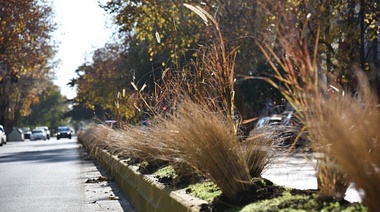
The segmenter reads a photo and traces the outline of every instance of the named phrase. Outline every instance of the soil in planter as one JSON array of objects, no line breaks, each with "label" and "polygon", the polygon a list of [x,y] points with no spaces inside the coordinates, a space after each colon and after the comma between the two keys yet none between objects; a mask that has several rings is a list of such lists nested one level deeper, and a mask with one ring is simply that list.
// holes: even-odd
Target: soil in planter
[{"label": "soil in planter", "polygon": [[[244,210],[242,211],[279,211],[283,210],[287,211],[291,210],[318,211],[341,211],[351,207],[348,211],[367,211],[360,203],[351,203],[343,199],[338,199],[331,197],[320,198],[317,194],[319,190],[313,189],[304,190],[300,189],[293,189],[273,184],[271,181],[264,178],[258,178],[253,180],[252,186],[246,191],[239,192],[233,200],[222,194],[218,196],[210,203],[201,205],[201,212],[231,212]],[[258,204],[258,205],[262,204],[264,206],[253,206],[254,209],[249,209],[249,205],[253,205]],[[268,201],[273,203],[261,203],[267,201]],[[193,191],[187,190],[187,194]]]},{"label": "soil in planter", "polygon": [[[303,190],[301,189],[291,189],[275,185],[266,179],[261,179],[256,182],[266,182],[264,183],[256,183],[251,186],[249,190],[238,193],[236,199],[231,199],[223,195],[223,194],[218,197],[211,203],[202,205],[201,212],[217,212],[249,211],[264,211],[268,212],[273,211],[280,211],[282,210],[287,211],[292,210],[315,211],[341,211],[348,209],[347,211],[367,211],[360,203],[352,203],[343,199],[339,199],[332,197],[326,197],[322,198],[318,196],[318,190],[314,189]],[[273,205],[269,203],[259,204],[265,201],[272,201]],[[286,193],[288,194],[289,198],[282,198]],[[261,205],[263,206],[253,206],[255,204]],[[249,209],[251,204],[253,209]]]},{"label": "soil in planter", "polygon": [[[343,199],[339,199],[332,197],[326,197],[322,198],[318,196],[318,190],[314,189],[302,190],[304,189],[292,189],[276,185],[268,179],[262,178],[253,179],[253,183],[248,190],[238,193],[236,198],[232,199],[222,194],[216,197],[211,203],[201,205],[201,212],[220,212],[249,211],[279,211],[283,210],[287,211],[291,210],[314,211],[341,211],[350,208],[346,211],[366,211],[365,207],[359,203],[352,203]],[[186,187],[190,183],[194,183],[194,179],[186,181],[185,179],[180,180],[167,176],[154,176],[158,181],[166,186],[179,188],[180,187]],[[155,163],[154,165],[150,164],[140,165],[139,170],[146,174],[151,173],[166,164]],[[261,204],[265,206],[252,206],[256,209],[249,209],[249,205]],[[272,202],[263,204],[264,200]],[[187,193],[192,193],[192,190],[187,190]],[[204,180],[204,178],[198,180],[198,182]],[[272,205],[267,208],[266,205]]]}]

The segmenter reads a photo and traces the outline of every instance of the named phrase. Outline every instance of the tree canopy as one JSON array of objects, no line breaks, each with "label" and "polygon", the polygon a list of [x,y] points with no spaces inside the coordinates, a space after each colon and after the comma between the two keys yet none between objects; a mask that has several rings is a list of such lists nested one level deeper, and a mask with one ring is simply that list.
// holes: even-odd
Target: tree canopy
[{"label": "tree canopy", "polygon": [[[90,109],[95,110],[96,106],[100,106],[105,110],[111,110],[115,115],[118,106],[116,101],[118,97],[118,93],[125,91],[129,92],[129,84],[128,82],[132,77],[126,69],[128,68],[124,64],[124,58],[121,56],[120,45],[107,44],[104,48],[97,49],[93,55],[93,62],[80,66],[76,71],[78,77],[71,82],[78,86],[78,94],[76,101],[81,103]],[[127,117],[131,116],[131,110],[124,104],[120,105],[125,107],[123,115]]]},{"label": "tree canopy", "polygon": [[[266,25],[271,27],[272,33],[282,37],[287,36],[289,40],[293,39],[293,43],[306,44],[312,53],[314,48],[318,48],[319,61],[322,69],[328,72],[340,72],[341,75],[350,70],[350,66],[355,63],[359,64],[363,70],[368,70],[368,65],[378,59],[377,47],[380,28],[377,23],[380,17],[380,6],[377,1],[369,0],[362,0],[358,1],[354,0],[340,1],[331,0],[333,1],[282,1],[276,2],[262,1],[261,6],[265,12],[266,17]],[[318,46],[315,45],[318,39]]]},{"label": "tree canopy", "polygon": [[0,76],[2,84],[0,87],[1,91],[0,108],[0,122],[9,130],[17,121],[22,116],[28,115],[30,112],[29,106],[33,103],[39,102],[38,96],[45,87],[50,79],[52,68],[55,64],[51,61],[55,53],[55,47],[52,41],[50,33],[55,30],[55,26],[52,20],[53,15],[51,7],[44,1],[34,0],[0,0],[0,63],[1,65]]},{"label": "tree canopy", "polygon": [[29,109],[30,111],[29,115],[21,117],[18,123],[19,127],[24,126],[34,127],[43,125],[44,126],[48,126],[53,129],[54,129],[61,125],[67,125],[68,119],[63,119],[64,115],[68,110],[68,104],[65,99],[61,94],[58,86],[55,85],[50,81],[47,86],[38,96],[38,102],[31,105]]},{"label": "tree canopy", "polygon": [[[379,19],[379,6],[377,2],[372,0],[322,1],[254,1],[242,0],[170,1],[128,1],[110,0],[102,7],[109,13],[115,16],[115,24],[119,26],[119,33],[126,39],[120,44],[119,52],[112,63],[97,59],[99,52],[94,53],[94,63],[86,64],[78,69],[77,83],[83,83],[78,88],[78,99],[93,108],[95,103],[101,104],[105,108],[110,108],[119,92],[131,82],[140,83],[137,87],[141,88],[146,82],[151,92],[163,92],[159,89],[155,91],[154,86],[160,87],[160,81],[166,76],[175,76],[169,74],[172,70],[183,74],[184,67],[198,59],[197,55],[204,46],[214,45],[217,38],[213,24],[200,14],[185,8],[184,3],[190,4],[202,11],[209,13],[217,22],[225,44],[227,51],[236,51],[234,71],[238,80],[242,76],[273,76],[272,71],[261,51],[259,45],[266,44],[280,55],[281,51],[279,37],[286,37],[296,45],[303,45],[312,52],[317,48],[319,67],[324,74],[343,77],[348,84],[350,73],[350,65],[357,63],[364,69],[372,71],[376,70],[376,61],[379,57],[378,48],[379,27],[377,23]],[[258,81],[246,83],[240,80],[236,85],[236,97],[242,102],[237,105],[239,110],[248,111],[252,108],[258,109],[257,103],[262,104],[263,97],[274,91]],[[106,47],[101,50],[102,54],[114,51]],[[245,112],[250,116],[257,113]],[[102,85],[104,89],[98,89]]]}]

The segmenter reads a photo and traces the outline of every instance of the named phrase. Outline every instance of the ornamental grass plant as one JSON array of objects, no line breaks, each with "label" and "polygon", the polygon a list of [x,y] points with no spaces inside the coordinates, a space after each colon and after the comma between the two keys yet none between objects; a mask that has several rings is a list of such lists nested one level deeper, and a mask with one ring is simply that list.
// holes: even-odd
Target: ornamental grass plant
[{"label": "ornamental grass plant", "polygon": [[177,112],[158,119],[155,124],[147,128],[141,128],[141,126],[129,126],[121,130],[116,130],[103,126],[97,126],[91,129],[84,135],[80,136],[82,140],[87,140],[92,146],[96,146],[107,149],[112,153],[121,154],[125,157],[137,158],[141,161],[145,161],[149,163],[157,163],[157,161],[165,161],[172,165],[180,177],[189,177],[200,174],[215,183],[228,198],[235,199],[239,198],[238,193],[249,189],[252,184],[251,178],[261,178],[261,174],[270,163],[272,157],[271,142],[267,136],[261,135],[251,139],[242,143],[239,137],[229,128],[229,124],[225,117],[224,113],[212,111],[188,99],[184,99],[180,104]]},{"label": "ornamental grass plant", "polygon": [[368,207],[369,211],[377,211],[380,205],[378,201],[378,195],[380,191],[380,177],[379,173],[380,167],[380,151],[379,142],[380,134],[379,130],[380,124],[380,114],[377,97],[371,88],[367,77],[360,69],[356,68],[355,73],[358,83],[358,89],[354,96],[341,89],[329,93],[327,97],[320,93],[311,104],[313,111],[315,111],[315,115],[322,118],[316,119],[313,127],[319,129],[319,135],[324,138],[320,144],[330,150],[326,153],[329,158],[334,158],[336,166],[341,172],[346,173],[348,178],[353,182],[359,191],[364,191],[363,203]]},{"label": "ornamental grass plant", "polygon": [[[323,141],[324,137],[320,133],[320,129],[315,127],[314,123],[323,120],[313,109],[312,105],[318,104],[315,100],[316,96],[321,92],[326,93],[328,85],[326,81],[320,79],[328,74],[319,68],[321,59],[318,54],[319,40],[319,30],[312,41],[307,40],[307,27],[309,23],[309,16],[304,17],[300,25],[294,24],[295,18],[290,9],[289,11],[283,13],[274,26],[273,33],[276,37],[276,41],[271,40],[257,43],[275,73],[274,76],[263,77],[259,78],[266,81],[279,90],[290,105],[294,108],[296,117],[302,125],[299,130],[291,148],[293,148],[301,137],[306,137],[313,152],[321,153],[324,157],[317,157],[316,172],[319,194],[322,197],[330,197],[343,198],[346,191],[349,185],[346,173],[339,169],[333,154],[330,154],[330,148],[324,144],[331,141]],[[246,77],[246,79],[253,78],[259,77]],[[271,10],[267,10],[269,16]]]},{"label": "ornamental grass plant", "polygon": [[[201,174],[219,186],[223,193],[230,198],[237,198],[237,192],[247,190],[250,186],[252,177],[260,177],[262,172],[269,164],[271,156],[270,142],[265,140],[266,136],[259,136],[242,144],[240,139],[229,126],[229,122],[226,119],[224,113],[212,111],[206,107],[195,103],[189,99],[185,99],[178,105],[178,111],[170,115],[160,119],[144,133],[138,133],[134,140],[133,144],[126,146],[135,156],[137,152],[144,152],[146,156],[142,154],[138,156],[144,160],[149,160],[153,157],[158,160],[162,160],[167,161],[180,171],[180,176],[192,176],[191,172]],[[124,134],[130,134],[126,130]]]},{"label": "ornamental grass plant", "polygon": [[[324,145],[323,136],[319,135],[319,129],[313,126],[315,122],[319,122],[322,117],[316,114],[312,109],[314,103],[315,97],[320,91],[324,85],[319,84],[319,76],[316,62],[316,58],[311,56],[317,54],[317,52],[310,53],[307,46],[299,45],[293,45],[288,36],[284,35],[279,38],[283,48],[286,53],[279,57],[277,53],[270,46],[265,44],[260,46],[265,55],[272,65],[276,73],[275,78],[281,82],[276,84],[270,77],[264,79],[280,90],[285,98],[293,107],[296,111],[297,119],[301,122],[303,126],[298,133],[291,148],[296,145],[299,138],[306,136],[311,147],[312,151],[324,154],[324,157],[318,157],[316,167],[318,186],[321,196],[333,196],[343,198],[344,194],[348,187],[348,183],[346,177],[346,173],[341,172],[335,163],[334,155],[329,154],[330,148]],[[271,61],[273,57],[276,61]]]},{"label": "ornamental grass plant", "polygon": [[89,149],[90,153],[94,153],[92,152],[97,148],[106,149],[111,151],[115,151],[114,145],[110,145],[111,141],[107,139],[109,135],[113,133],[111,128],[107,127],[103,125],[91,125],[88,129],[78,132],[78,138],[81,143],[82,143]]},{"label": "ornamental grass plant", "polygon": [[[300,131],[298,137],[306,134],[314,153],[320,153],[322,157],[317,157],[316,167],[319,195],[321,198],[330,197],[342,199],[350,183],[354,183],[357,189],[364,192],[364,204],[371,211],[376,211],[380,204],[376,201],[379,185],[379,151],[378,142],[379,134],[378,130],[380,122],[378,102],[377,96],[372,90],[367,77],[360,69],[353,65],[345,71],[355,73],[358,86],[355,93],[336,82],[333,70],[321,71],[319,48],[319,31],[315,36],[314,45],[306,40],[306,28],[309,16],[303,20],[303,25],[296,27],[288,21],[293,20],[285,13],[277,27],[276,36],[279,45],[275,49],[271,43],[259,43],[260,48],[276,73],[272,78],[261,78],[280,90],[283,95],[296,111],[299,119],[304,126]],[[280,82],[274,82],[273,77]]]},{"label": "ornamental grass plant", "polygon": [[179,106],[179,112],[174,114],[168,118],[160,121],[160,123],[156,124],[151,131],[155,144],[161,147],[165,147],[166,152],[163,152],[162,156],[167,158],[171,161],[176,161],[187,164],[218,185],[224,194],[231,198],[237,198],[237,193],[248,189],[250,182],[250,175],[246,160],[242,156],[242,150],[239,146],[239,139],[229,127],[228,122],[223,114],[210,111],[188,100],[184,100]]}]

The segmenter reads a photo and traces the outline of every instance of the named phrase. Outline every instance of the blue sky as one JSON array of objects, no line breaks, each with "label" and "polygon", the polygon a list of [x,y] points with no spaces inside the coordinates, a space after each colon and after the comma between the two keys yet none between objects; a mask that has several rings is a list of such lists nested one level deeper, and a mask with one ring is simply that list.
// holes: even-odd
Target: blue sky
[{"label": "blue sky", "polygon": [[[113,30],[109,28],[111,21],[109,16],[98,5],[98,0],[51,0],[53,9],[55,14],[55,21],[57,24],[58,29],[54,34],[54,39],[58,44],[58,52],[55,59],[60,61],[55,71],[55,78],[54,83],[58,85],[61,89],[61,93],[68,98],[72,98],[76,96],[76,90],[70,88],[66,85],[75,75],[75,69],[87,61],[91,61],[92,53],[95,50],[104,46],[104,44],[110,41]],[[106,2],[106,0],[102,0],[101,2]]]}]

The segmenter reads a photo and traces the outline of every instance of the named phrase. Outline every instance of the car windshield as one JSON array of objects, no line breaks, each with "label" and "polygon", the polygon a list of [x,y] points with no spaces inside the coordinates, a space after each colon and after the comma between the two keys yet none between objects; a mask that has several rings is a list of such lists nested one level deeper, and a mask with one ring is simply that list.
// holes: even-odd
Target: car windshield
[{"label": "car windshield", "polygon": [[34,134],[38,133],[42,133],[44,132],[40,129],[36,129],[31,132]]},{"label": "car windshield", "polygon": [[70,128],[68,127],[60,127],[59,126],[58,131],[70,131]]}]

